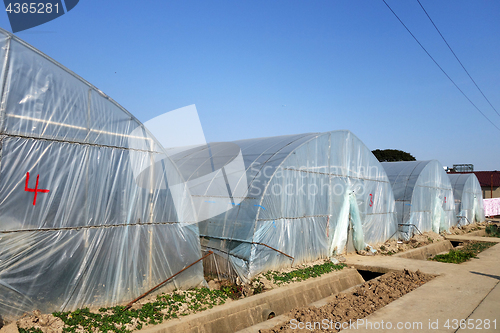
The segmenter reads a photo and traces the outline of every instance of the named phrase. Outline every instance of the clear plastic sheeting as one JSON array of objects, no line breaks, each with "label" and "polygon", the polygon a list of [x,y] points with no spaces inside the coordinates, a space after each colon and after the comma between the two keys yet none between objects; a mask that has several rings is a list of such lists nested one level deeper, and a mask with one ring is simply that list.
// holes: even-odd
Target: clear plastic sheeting
[{"label": "clear plastic sheeting", "polygon": [[485,220],[485,215],[484,211],[482,190],[479,181],[474,173],[466,173],[464,174],[448,174],[453,190],[455,201],[455,210],[458,220],[461,225],[477,222],[481,222]]},{"label": "clear plastic sheeting", "polygon": [[354,248],[358,251],[366,250],[368,246],[364,241],[364,235],[362,222],[361,217],[357,203],[356,197],[353,191],[349,198],[350,214],[350,220],[352,228],[352,236],[353,244]]},{"label": "clear plastic sheeting", "polygon": [[[161,147],[138,120],[107,96],[76,75],[6,31],[0,29],[2,98],[0,113],[1,126],[0,189],[0,316],[10,320],[26,312],[38,309],[45,313],[85,307],[110,306],[133,299],[201,257],[201,251],[195,213],[187,187],[182,190],[183,178]],[[190,288],[204,282],[201,262],[183,273],[165,288]],[[169,190],[175,184],[176,192]]]},{"label": "clear plastic sheeting", "polygon": [[[396,231],[394,199],[389,181],[383,168],[368,148],[354,135],[348,131],[293,135],[236,141],[229,143],[213,143],[184,151],[172,157],[190,186],[198,216],[212,216],[200,222],[200,234],[202,238],[202,248],[215,251],[216,255],[209,258],[210,263],[205,262],[205,269],[237,275],[246,282],[260,272],[301,263],[345,252],[349,241],[359,250],[364,250],[367,244],[385,241]],[[240,156],[244,167],[239,169]]]},{"label": "clear plastic sheeting", "polygon": [[403,233],[405,237],[416,232],[413,227],[416,227],[420,232],[431,231],[438,233],[445,230],[456,224],[453,190],[449,179],[441,164],[436,160],[429,161],[391,162],[385,162],[381,163],[384,168],[391,183],[396,202],[397,220],[399,227],[399,231]]}]

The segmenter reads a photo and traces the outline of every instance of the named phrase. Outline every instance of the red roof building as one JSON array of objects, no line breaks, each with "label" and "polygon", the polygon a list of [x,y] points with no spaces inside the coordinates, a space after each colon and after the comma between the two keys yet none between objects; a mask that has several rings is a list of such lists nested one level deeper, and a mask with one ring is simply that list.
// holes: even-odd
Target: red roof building
[{"label": "red roof building", "polygon": [[[484,199],[489,198],[500,198],[500,171],[494,170],[496,171],[476,171],[472,172],[476,175],[481,186]],[[454,173],[453,171],[449,173]]]}]

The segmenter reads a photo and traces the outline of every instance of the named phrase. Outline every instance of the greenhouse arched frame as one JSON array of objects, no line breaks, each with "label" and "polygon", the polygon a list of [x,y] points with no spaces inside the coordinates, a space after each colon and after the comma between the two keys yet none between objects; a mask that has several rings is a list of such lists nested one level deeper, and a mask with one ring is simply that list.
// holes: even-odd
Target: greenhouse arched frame
[{"label": "greenhouse arched frame", "polygon": [[424,161],[383,162],[382,165],[385,169],[391,183],[396,203],[397,221],[402,238],[406,238],[417,232],[423,232],[432,231],[438,233],[447,230],[452,226],[456,225],[455,206],[453,192],[449,178],[441,164],[436,160]]},{"label": "greenhouse arched frame", "polygon": [[354,250],[365,251],[368,245],[386,241],[396,230],[394,199],[389,181],[382,166],[371,152],[355,135],[348,131],[323,132],[215,143],[190,149],[172,156],[187,182],[194,198],[195,208],[200,219],[200,232],[202,248],[216,252],[205,264],[205,269],[211,272],[222,272],[230,276],[238,276],[245,281],[264,271],[324,258]]},{"label": "greenhouse arched frame", "polygon": [[[1,92],[0,129],[0,315],[6,320],[11,320],[24,313],[37,309],[45,313],[73,310],[77,308],[112,306],[135,298],[201,257],[198,228],[191,198],[181,175],[158,142],[136,118],[110,98],[85,80],[7,31],[0,30]],[[164,289],[191,288],[204,283],[201,261],[170,283]]]},{"label": "greenhouse arched frame", "polygon": [[469,173],[459,174],[452,173],[448,175],[452,185],[455,201],[455,210],[457,217],[457,219],[460,225],[469,224],[476,222],[481,222],[485,220],[482,190],[479,181],[474,173]]}]

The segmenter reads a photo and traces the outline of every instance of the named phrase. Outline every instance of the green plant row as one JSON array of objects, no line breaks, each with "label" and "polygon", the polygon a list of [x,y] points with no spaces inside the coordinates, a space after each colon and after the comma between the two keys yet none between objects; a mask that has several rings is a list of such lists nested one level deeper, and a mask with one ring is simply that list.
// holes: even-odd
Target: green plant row
[{"label": "green plant row", "polygon": [[497,243],[477,242],[475,243],[471,243],[467,244],[461,249],[454,249],[450,250],[448,254],[437,255],[429,259],[431,260],[448,263],[452,263],[459,264],[463,262],[467,261],[473,258],[476,258],[477,254],[496,244]]},{"label": "green plant row", "polygon": [[[190,313],[200,312],[208,309],[220,304],[224,304],[229,296],[222,290],[211,290],[207,288],[201,288],[199,289],[189,290],[181,294],[164,294],[158,295],[155,301],[145,304],[139,309],[131,309],[125,310],[125,306],[117,306],[109,308],[101,308],[98,313],[91,312],[88,308],[78,309],[72,312],[54,312],[53,315],[61,319],[65,325],[62,332],[75,332],[79,329],[83,329],[87,332],[131,332],[125,325],[132,324],[138,331],[148,324],[155,325],[171,318],[178,318],[179,314],[180,316],[188,314],[180,311],[182,307]],[[23,329],[19,328],[19,333],[38,333],[43,331],[37,328]]]},{"label": "green plant row", "polygon": [[500,229],[497,225],[491,224],[487,226],[485,230],[487,235],[490,237],[495,237],[500,238]]},{"label": "green plant row", "polygon": [[322,264],[295,270],[290,272],[284,272],[270,271],[263,274],[268,280],[274,283],[279,285],[294,282],[302,281],[311,278],[318,277],[324,274],[343,269],[343,268],[348,266],[344,264],[335,264],[331,262],[327,262]]},{"label": "green plant row", "polygon": [[[79,329],[88,332],[132,332],[125,326],[129,324],[139,331],[146,325],[153,325],[161,323],[165,320],[209,309],[217,305],[225,303],[228,298],[237,299],[242,295],[242,287],[230,284],[221,286],[221,290],[212,290],[205,288],[190,290],[183,293],[163,294],[157,296],[155,301],[145,304],[139,309],[131,309],[125,310],[125,306],[118,306],[99,309],[99,313],[91,312],[88,308],[78,309],[72,312],[54,312],[53,315],[61,319],[65,325],[62,332],[75,332]],[[344,268],[345,264],[336,265],[330,262],[323,264],[296,270],[288,273],[270,272],[264,274],[269,280],[273,279],[278,284],[294,281],[301,281],[311,277],[317,277],[330,272]],[[257,280],[253,282],[253,294],[263,292],[263,284]],[[35,328],[24,329],[19,328],[19,333],[41,333],[41,329]]]}]

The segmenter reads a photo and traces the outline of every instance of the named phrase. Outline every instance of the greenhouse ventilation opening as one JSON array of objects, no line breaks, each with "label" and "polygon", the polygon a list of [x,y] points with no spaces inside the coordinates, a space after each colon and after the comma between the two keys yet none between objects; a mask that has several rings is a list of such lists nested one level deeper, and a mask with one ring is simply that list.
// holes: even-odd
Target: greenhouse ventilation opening
[{"label": "greenhouse ventilation opening", "polygon": [[172,156],[188,183],[200,221],[200,233],[203,249],[216,252],[203,264],[207,273],[221,273],[233,278],[239,276],[245,283],[261,272],[315,260],[350,250],[366,250],[367,245],[387,240],[396,230],[394,199],[389,181],[382,166],[368,148],[350,131],[334,131],[332,132],[281,136],[222,143],[214,143],[190,149]]},{"label": "greenhouse ventilation opening", "polygon": [[447,230],[456,223],[453,191],[451,185],[449,178],[441,164],[436,160],[428,161],[390,162],[382,162],[391,183],[396,202],[397,220],[399,227],[400,237],[406,238],[417,232],[433,231],[437,233],[441,231]]},{"label": "greenhouse ventilation opening", "polygon": [[485,220],[482,191],[479,181],[474,173],[454,174],[448,174],[453,190],[455,201],[455,210],[459,225],[463,225],[477,222],[481,222]]},{"label": "greenhouse ventilation opening", "polygon": [[[134,298],[201,257],[199,235],[191,199],[180,173],[159,144],[137,119],[89,83],[8,32],[0,29],[2,98],[0,113],[1,127],[0,206],[0,316],[10,321],[23,313],[38,309],[44,313],[73,310],[80,307],[111,306]],[[201,262],[181,275],[165,288],[190,288],[204,282]]]}]

